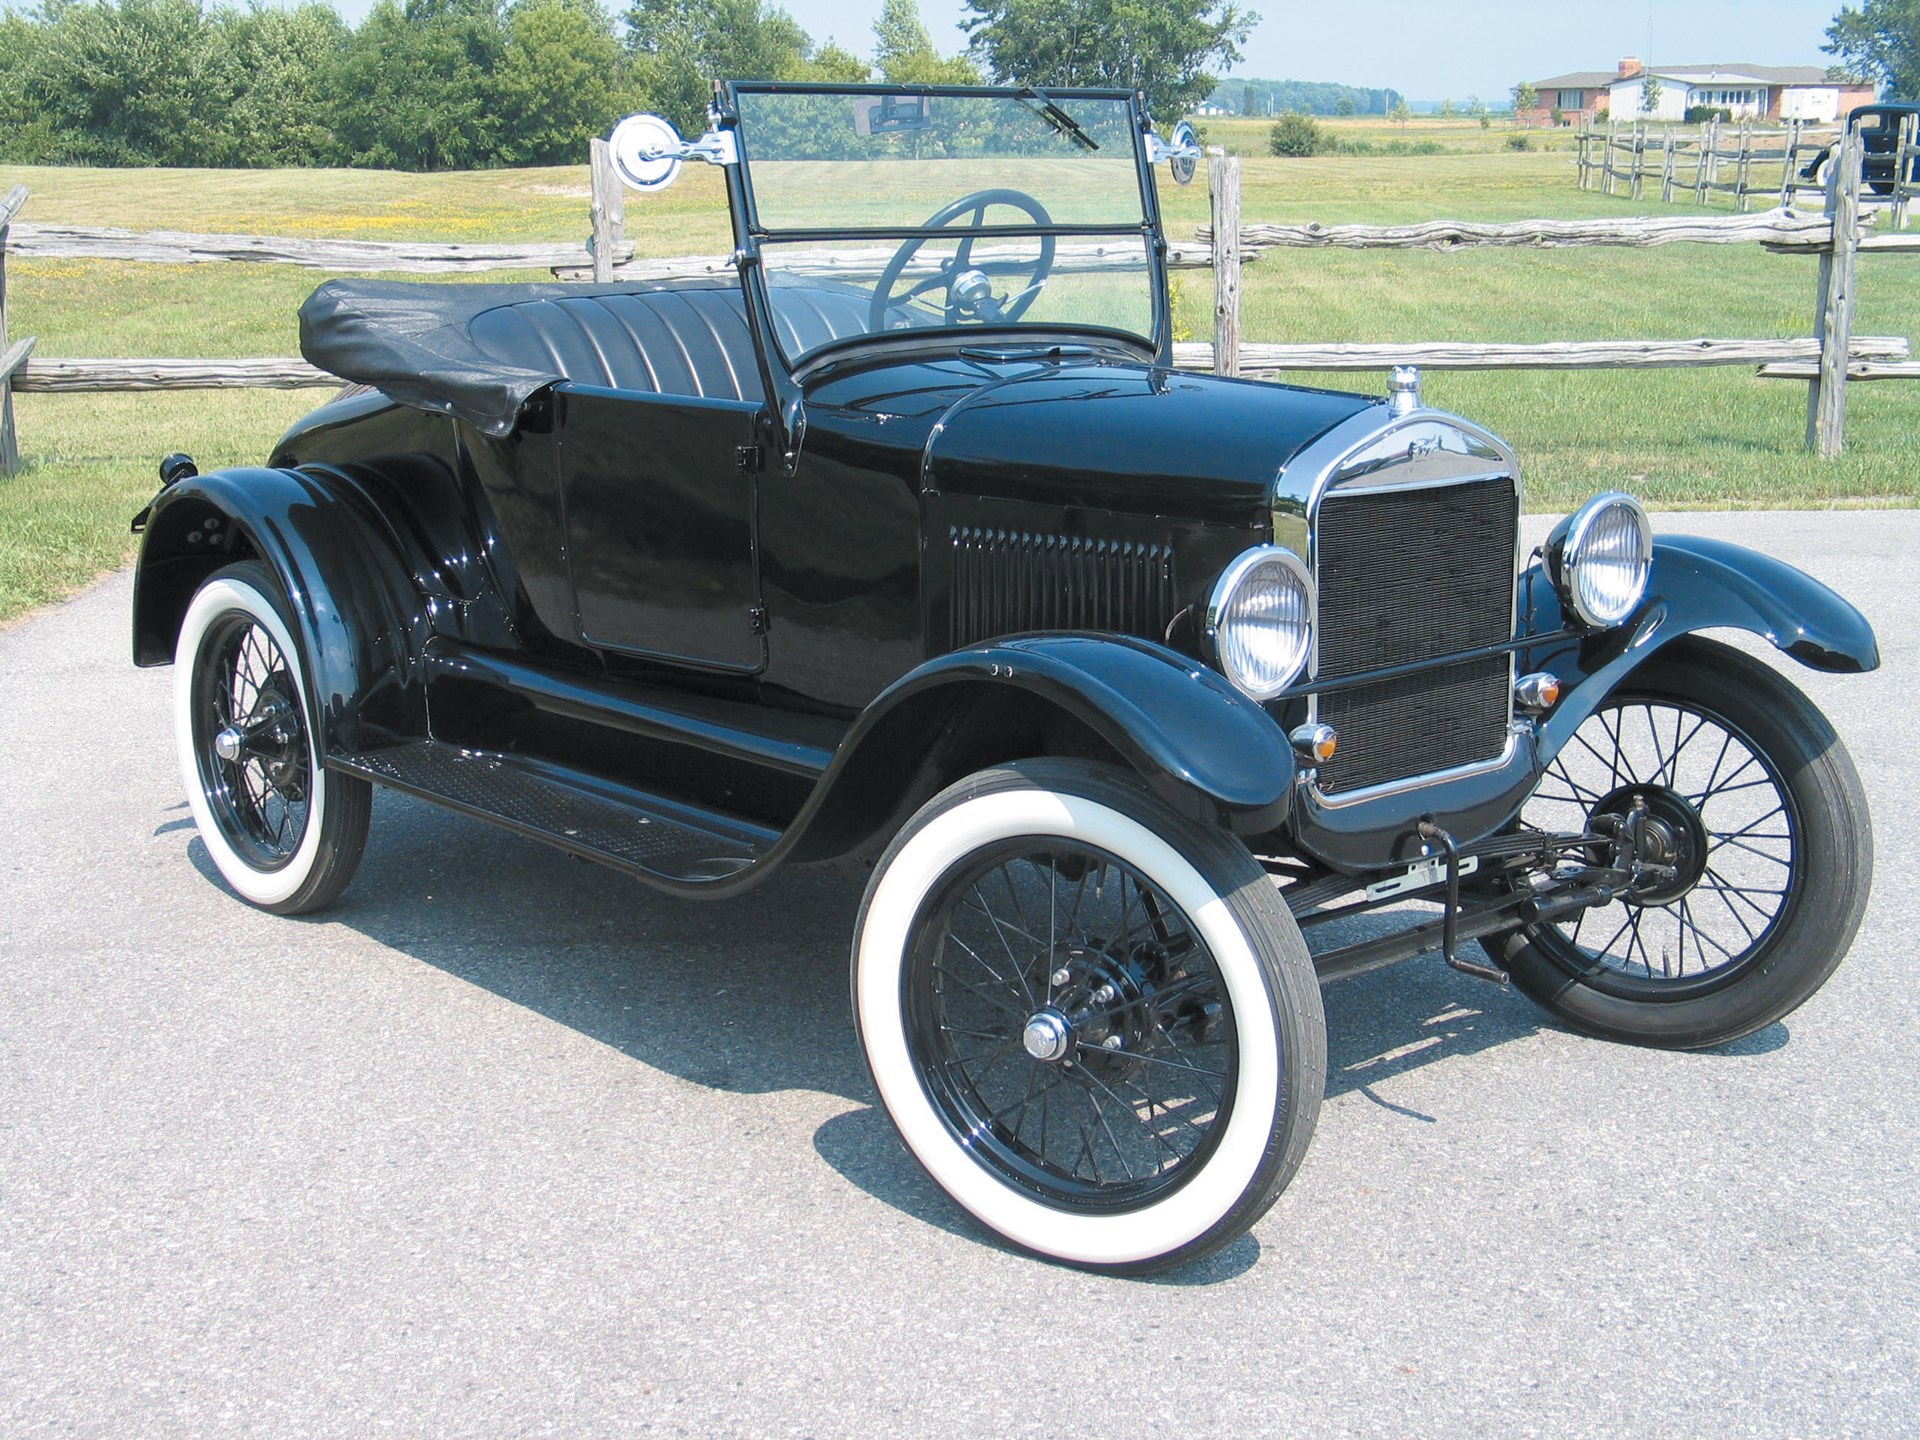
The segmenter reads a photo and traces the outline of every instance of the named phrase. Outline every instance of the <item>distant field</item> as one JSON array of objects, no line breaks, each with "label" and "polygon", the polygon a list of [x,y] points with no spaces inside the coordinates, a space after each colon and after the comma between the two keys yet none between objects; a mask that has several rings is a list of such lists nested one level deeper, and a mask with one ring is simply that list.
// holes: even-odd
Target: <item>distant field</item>
[{"label": "distant field", "polygon": [[[1523,134],[1529,149],[1543,152],[1572,151],[1578,147],[1572,128],[1531,128],[1520,131],[1507,120],[1491,119],[1484,128],[1476,118],[1464,116],[1447,117],[1415,116],[1402,126],[1381,115],[1346,117],[1315,117],[1316,124],[1331,134],[1347,141],[1364,141],[1383,148],[1397,141],[1410,147],[1427,141],[1441,146],[1449,153],[1511,153],[1510,137]],[[1246,157],[1270,157],[1269,136],[1276,117],[1209,117],[1195,121],[1206,143]]]},{"label": "distant field", "polygon": [[[1426,395],[1508,436],[1526,462],[1530,508],[1566,508],[1597,488],[1629,487],[1664,506],[1910,505],[1920,501],[1920,384],[1892,382],[1850,389],[1847,456],[1824,466],[1801,452],[1805,387],[1736,370],[1430,375]],[[1269,253],[1245,272],[1246,337],[1255,340],[1504,340],[1807,335],[1812,329],[1814,262],[1741,247],[1673,247],[1651,251]],[[588,227],[585,166],[428,176],[367,172],[130,171],[0,168],[0,185],[29,184],[28,220],[167,229],[390,239],[575,239]],[[157,457],[184,448],[206,467],[260,459],[277,433],[325,392],[224,391],[182,395],[24,396],[15,400],[27,473],[0,483],[0,621],[55,597],[126,559],[126,518],[150,496]],[[1509,152],[1503,126],[1416,118],[1403,138],[1436,138],[1450,153],[1426,157],[1276,159],[1264,154],[1267,121],[1210,120],[1209,139],[1246,155],[1244,212],[1247,220],[1391,221],[1660,213],[1662,207],[1577,192],[1567,152]],[[40,356],[296,355],[295,308],[323,274],[270,265],[168,266],[12,260],[8,268],[11,333],[38,335]],[[718,173],[695,165],[670,192],[629,199],[629,234],[645,254],[723,251],[728,234]],[[1920,258],[1864,259],[1855,330],[1914,337],[1920,329]],[[1202,271],[1178,275],[1179,323],[1191,338],[1211,338],[1210,282]],[[1162,191],[1170,232],[1188,236],[1208,213],[1204,183]],[[1379,141],[1403,136],[1379,118],[1328,122]],[[1380,376],[1320,377],[1345,388],[1378,389]]]}]

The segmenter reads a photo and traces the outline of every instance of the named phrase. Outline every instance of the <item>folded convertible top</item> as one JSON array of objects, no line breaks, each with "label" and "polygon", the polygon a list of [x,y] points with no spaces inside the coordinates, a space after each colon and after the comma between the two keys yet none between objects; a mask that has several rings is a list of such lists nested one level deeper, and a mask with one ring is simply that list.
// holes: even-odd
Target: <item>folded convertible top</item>
[{"label": "folded convertible top", "polygon": [[541,283],[475,284],[337,280],[320,285],[299,310],[301,352],[310,363],[347,380],[375,386],[397,401],[426,410],[457,416],[495,437],[510,433],[525,402],[540,389],[566,378],[559,356],[533,345],[507,359],[494,347],[482,348],[474,338],[474,322],[492,311],[536,301],[650,294],[694,289],[738,291],[729,281],[698,285]]}]

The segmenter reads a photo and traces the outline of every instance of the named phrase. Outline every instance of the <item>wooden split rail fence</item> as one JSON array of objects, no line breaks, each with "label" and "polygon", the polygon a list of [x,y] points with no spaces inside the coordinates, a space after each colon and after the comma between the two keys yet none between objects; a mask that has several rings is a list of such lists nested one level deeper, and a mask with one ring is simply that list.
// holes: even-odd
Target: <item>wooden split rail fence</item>
[{"label": "wooden split rail fence", "polygon": [[[1832,215],[1779,212],[1738,216],[1526,221],[1503,224],[1439,221],[1397,226],[1243,224],[1239,217],[1239,160],[1216,154],[1209,166],[1213,224],[1194,242],[1171,243],[1167,262],[1174,269],[1212,269],[1215,283],[1214,340],[1175,345],[1177,365],[1257,378],[1304,371],[1375,371],[1403,364],[1448,370],[1657,368],[1752,365],[1764,376],[1810,380],[1808,445],[1829,456],[1840,450],[1847,381],[1920,377],[1908,339],[1851,334],[1855,258],[1862,253],[1920,253],[1920,233],[1862,236],[1858,132],[1850,132],[1831,185]],[[1513,344],[1249,343],[1240,337],[1240,268],[1270,251],[1298,248],[1650,247],[1674,243],[1758,243],[1779,253],[1817,255],[1820,261],[1819,329],[1813,338],[1606,340]],[[546,269],[562,279],[655,281],[732,275],[730,255],[635,258],[626,240],[623,197],[600,141],[593,142],[592,239],[585,245],[494,245],[373,242],[154,232],[13,222],[27,191],[18,185],[0,200],[0,474],[17,465],[10,392],[96,392],[246,387],[293,388],[335,385],[339,379],[296,358],[114,359],[32,357],[32,338],[8,344],[5,322],[6,255],[193,263],[279,263],[329,271],[427,273]],[[1138,251],[1091,242],[1059,245],[1055,268],[1091,272],[1136,263]],[[808,274],[871,271],[873,257],[826,250],[794,258]]]},{"label": "wooden split rail fence", "polygon": [[[1785,209],[1805,195],[1824,199],[1826,177],[1801,174],[1822,150],[1839,145],[1841,127],[1792,120],[1779,127],[1713,121],[1697,128],[1651,125],[1645,121],[1599,126],[1589,121],[1578,130],[1578,187],[1642,200],[1656,192],[1663,203],[1686,202],[1704,206],[1717,196],[1729,197],[1742,213],[1755,201]],[[1908,115],[1894,140],[1892,185],[1876,189],[1868,204],[1890,208],[1894,227],[1904,228],[1920,188],[1915,168],[1920,162],[1920,123]]]}]

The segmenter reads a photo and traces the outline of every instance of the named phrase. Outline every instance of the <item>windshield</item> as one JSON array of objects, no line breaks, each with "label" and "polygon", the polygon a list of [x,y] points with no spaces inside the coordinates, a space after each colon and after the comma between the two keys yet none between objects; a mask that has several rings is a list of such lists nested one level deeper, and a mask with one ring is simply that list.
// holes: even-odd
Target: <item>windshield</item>
[{"label": "windshield", "polygon": [[[1156,313],[1151,218],[1135,148],[1141,140],[1127,97],[1062,93],[883,93],[736,86],[743,173],[779,341],[791,364],[829,343],[856,335],[927,329],[1017,330],[1095,327],[1152,340]],[[844,317],[823,338],[822,313]]]}]

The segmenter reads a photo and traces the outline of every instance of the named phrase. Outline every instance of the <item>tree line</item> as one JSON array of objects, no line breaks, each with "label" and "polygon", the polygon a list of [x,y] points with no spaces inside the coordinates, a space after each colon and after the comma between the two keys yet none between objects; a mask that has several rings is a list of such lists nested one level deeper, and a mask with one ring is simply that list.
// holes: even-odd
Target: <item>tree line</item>
[{"label": "tree line", "polygon": [[1247,116],[1282,115],[1295,112],[1315,116],[1388,115],[1403,98],[1397,90],[1364,88],[1332,83],[1252,78],[1221,80],[1207,97],[1209,103],[1226,111]]},{"label": "tree line", "polygon": [[1170,121],[1205,97],[1257,18],[1229,0],[969,0],[966,53],[945,56],[934,47],[913,0],[887,0],[864,56],[831,39],[818,42],[771,0],[636,0],[617,16],[596,0],[379,0],[357,27],[317,0],[287,10],[198,0],[44,0],[36,9],[0,14],[0,160],[10,163],[245,167],[337,165],[422,170],[579,162],[590,138],[636,110],[662,113],[687,135],[702,131],[712,78],[954,84],[986,80],[1044,85],[1117,85],[1144,90],[1154,113]]}]

